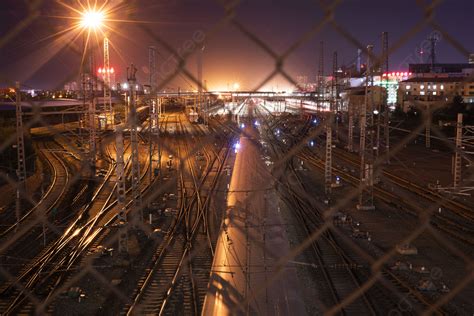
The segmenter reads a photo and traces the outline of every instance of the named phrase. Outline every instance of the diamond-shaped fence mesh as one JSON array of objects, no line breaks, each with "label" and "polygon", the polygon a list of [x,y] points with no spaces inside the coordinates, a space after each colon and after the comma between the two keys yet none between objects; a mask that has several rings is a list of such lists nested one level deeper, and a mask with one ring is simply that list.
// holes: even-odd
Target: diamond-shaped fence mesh
[{"label": "diamond-shaped fence mesh", "polygon": [[[133,64],[127,70],[127,84],[116,89],[110,85],[111,68],[106,65],[97,76],[94,67],[102,64],[101,41],[85,31],[70,41],[68,48],[75,53],[79,71],[60,82],[53,93],[35,99],[23,92],[30,88],[9,78],[0,78],[13,88],[3,91],[0,149],[2,160],[0,172],[0,314],[328,314],[371,315],[434,314],[472,315],[474,218],[471,190],[472,110],[466,102],[474,88],[472,72],[459,77],[438,75],[419,81],[405,77],[404,84],[398,83],[398,101],[388,103],[390,68],[386,61],[428,26],[433,32],[418,47],[426,51],[434,41],[444,41],[467,59],[470,51],[436,21],[436,13],[443,1],[412,1],[421,14],[404,35],[391,39],[378,55],[338,21],[338,11],[344,1],[315,1],[322,13],[313,26],[299,35],[281,54],[237,17],[236,12],[247,3],[236,1],[216,1],[223,13],[207,31],[197,28],[190,39],[178,47],[150,23],[139,23],[134,11],[141,1],[106,2],[105,8],[119,21],[150,38],[150,79],[139,92]],[[195,76],[186,66],[204,51],[205,43],[230,26],[271,59],[273,64],[248,91],[212,91],[202,81],[202,67]],[[323,31],[328,29],[363,55],[365,70],[340,66],[334,54],[334,70],[324,72],[322,60],[316,86],[304,88],[285,66],[294,53],[309,42],[320,41]],[[45,1],[25,1],[25,17],[0,37],[0,48],[7,46],[39,20]],[[264,87],[279,75],[300,91],[281,93],[264,91]],[[164,92],[175,79],[185,80],[195,91]],[[429,92],[431,97],[413,96],[409,84]],[[417,61],[416,52],[402,60],[400,69]],[[72,92],[64,91],[63,86],[79,78]],[[357,89],[350,86],[351,76],[362,82]],[[156,64],[155,53],[168,59]],[[113,91],[109,100],[103,90]],[[318,64],[308,60],[308,67]]]}]

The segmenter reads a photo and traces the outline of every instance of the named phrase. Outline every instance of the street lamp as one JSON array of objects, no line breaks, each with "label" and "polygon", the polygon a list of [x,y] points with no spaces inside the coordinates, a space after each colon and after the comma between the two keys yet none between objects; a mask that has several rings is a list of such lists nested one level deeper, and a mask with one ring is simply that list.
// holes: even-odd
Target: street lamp
[{"label": "street lamp", "polygon": [[104,25],[103,24],[105,17],[103,12],[90,10],[91,11],[86,11],[82,13],[81,24],[82,27],[85,28],[90,29],[88,30],[94,29],[94,30],[99,28]]},{"label": "street lamp", "polygon": [[[95,173],[96,151],[96,117],[95,110],[96,112],[95,99],[95,89],[97,77],[95,75],[95,68],[93,60],[94,50],[93,41],[89,47],[89,36],[93,30],[96,35],[98,31],[103,25],[105,17],[104,12],[100,10],[89,9],[82,13],[79,25],[84,29],[83,36],[84,34],[84,50],[83,61],[88,52],[89,57],[90,56],[89,83],[90,100],[88,108],[89,120],[89,156],[92,172]],[[83,81],[84,109],[86,106],[86,78],[82,63],[81,65],[81,69]]]}]

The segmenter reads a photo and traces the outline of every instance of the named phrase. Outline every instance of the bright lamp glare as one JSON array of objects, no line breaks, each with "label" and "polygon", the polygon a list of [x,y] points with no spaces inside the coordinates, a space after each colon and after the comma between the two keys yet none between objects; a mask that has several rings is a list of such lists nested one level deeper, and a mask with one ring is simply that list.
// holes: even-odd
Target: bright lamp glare
[{"label": "bright lamp glare", "polygon": [[88,11],[84,13],[83,12],[81,24],[84,28],[91,28],[93,29],[101,27],[103,23],[104,19],[104,15],[102,12],[94,11]]}]

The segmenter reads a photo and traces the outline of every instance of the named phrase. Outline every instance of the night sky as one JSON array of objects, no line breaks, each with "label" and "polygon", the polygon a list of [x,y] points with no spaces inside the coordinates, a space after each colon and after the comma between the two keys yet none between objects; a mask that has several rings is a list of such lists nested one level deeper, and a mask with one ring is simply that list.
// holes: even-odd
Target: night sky
[{"label": "night sky", "polygon": [[[229,1],[218,0],[116,0],[107,7],[119,6],[107,18],[111,20],[105,23],[115,30],[108,35],[114,48],[111,52],[111,64],[118,70],[117,79],[125,81],[125,68],[132,62],[138,66],[138,79],[147,82],[148,60],[148,45],[155,45],[159,49],[158,68],[161,79],[172,71],[176,65],[166,48],[144,32],[144,27],[177,50],[186,51],[186,47],[195,45],[193,41],[212,30],[212,34],[206,35],[203,59],[204,77],[210,90],[223,89],[237,81],[243,89],[254,89],[274,68],[275,63],[272,57],[231,23],[223,23],[216,30],[216,26],[225,16],[225,7]],[[64,82],[78,77],[81,56],[78,52],[82,44],[82,35],[72,42],[78,30],[69,31],[60,37],[49,37],[54,33],[62,31],[76,21],[65,17],[78,17],[77,13],[72,12],[54,0],[33,1],[3,0],[0,12],[0,85],[6,86],[19,79],[25,87],[51,89],[63,86]],[[400,0],[385,1],[379,0],[341,0],[335,9],[334,22],[363,45],[374,44],[376,53],[380,52],[382,31],[388,31],[391,46],[416,25],[420,26],[418,33],[408,36],[390,58],[390,70],[407,70],[406,61],[421,62],[417,51],[434,30],[429,24],[420,24],[424,16],[422,5],[432,1]],[[327,3],[331,1],[307,0],[247,0],[237,5],[235,19],[279,55],[285,51],[306,32],[317,25],[325,16],[320,2]],[[441,36],[437,48],[438,62],[467,62],[467,52],[474,51],[472,33],[474,29],[474,0],[444,0],[435,9],[434,21],[460,45],[457,49],[446,36]],[[313,82],[317,72],[320,41],[324,41],[326,75],[332,67],[332,52],[337,51],[339,55],[339,64],[348,65],[355,62],[357,47],[328,23],[318,33],[307,40],[285,60],[284,68],[290,76],[305,75]],[[28,16],[27,3],[39,2],[39,16],[5,43],[5,36]],[[167,89],[180,87],[184,90],[191,89],[192,82],[181,75],[165,85]],[[291,85],[279,75],[264,87],[283,89]],[[187,68],[191,74],[196,75],[196,54],[187,60]],[[61,1],[78,8],[76,0]],[[97,54],[97,60],[103,59]]]}]

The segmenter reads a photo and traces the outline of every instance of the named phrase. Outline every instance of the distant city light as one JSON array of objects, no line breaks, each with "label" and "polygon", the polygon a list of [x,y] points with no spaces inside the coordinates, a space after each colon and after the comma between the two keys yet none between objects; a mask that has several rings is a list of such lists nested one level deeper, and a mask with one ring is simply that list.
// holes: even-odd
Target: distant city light
[{"label": "distant city light", "polygon": [[255,121],[254,124],[256,126],[260,126],[260,123],[257,121]]},{"label": "distant city light", "polygon": [[311,146],[309,147],[314,147],[314,141],[310,141],[309,145]]},{"label": "distant city light", "polygon": [[245,124],[243,123],[242,122],[240,126],[242,130],[243,129],[245,128]]},{"label": "distant city light", "polygon": [[129,86],[128,83],[124,83],[121,85],[123,90],[128,90]]},{"label": "distant city light", "polygon": [[113,74],[115,71],[113,67],[109,68],[108,69],[104,67],[105,68],[99,67],[98,72],[100,74],[104,74],[108,73]]},{"label": "distant city light", "polygon": [[373,114],[378,115],[379,113],[379,111],[378,110],[375,110],[374,109]]},{"label": "distant city light", "polygon": [[386,73],[384,73],[383,72],[382,77],[407,77],[412,75],[412,73],[410,72],[390,72]]}]

